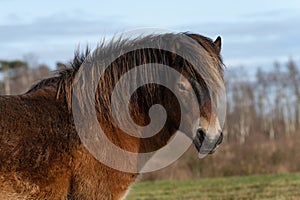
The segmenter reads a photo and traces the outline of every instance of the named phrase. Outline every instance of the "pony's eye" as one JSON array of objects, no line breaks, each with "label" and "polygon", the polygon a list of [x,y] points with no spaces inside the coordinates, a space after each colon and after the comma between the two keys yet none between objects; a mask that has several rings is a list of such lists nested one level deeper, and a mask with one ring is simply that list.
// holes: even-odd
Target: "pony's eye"
[{"label": "pony's eye", "polygon": [[186,90],[186,86],[185,88],[184,84],[180,83],[178,83],[178,88],[181,90]]}]

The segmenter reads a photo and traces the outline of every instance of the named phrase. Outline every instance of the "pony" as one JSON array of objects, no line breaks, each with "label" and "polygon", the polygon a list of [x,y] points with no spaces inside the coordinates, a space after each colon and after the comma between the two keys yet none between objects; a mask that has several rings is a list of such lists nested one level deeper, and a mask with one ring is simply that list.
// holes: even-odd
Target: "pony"
[{"label": "pony", "polygon": [[[33,199],[76,200],[93,199],[116,200],[124,199],[130,187],[138,177],[139,172],[126,172],[118,170],[104,164],[95,158],[83,143],[76,128],[72,111],[74,85],[78,83],[76,76],[83,67],[90,67],[92,71],[96,65],[102,65],[101,61],[88,66],[84,64],[93,62],[97,56],[108,57],[115,54],[130,46],[136,46],[137,50],[115,55],[117,59],[113,60],[105,70],[96,85],[95,95],[89,99],[95,107],[97,119],[109,141],[120,148],[129,152],[140,153],[154,151],[167,144],[170,139],[179,130],[190,137],[199,153],[212,153],[221,142],[223,137],[218,117],[213,108],[214,98],[209,94],[211,90],[217,93],[223,80],[223,62],[220,54],[221,48],[221,40],[219,36],[215,41],[200,35],[186,32],[184,33],[171,33],[143,36],[132,39],[120,39],[101,43],[93,55],[88,48],[84,53],[76,52],[73,61],[62,70],[52,77],[42,80],[33,86],[26,93],[19,95],[5,95],[0,97],[0,199]],[[182,74],[186,79],[179,78],[173,80],[171,89],[152,83],[137,88],[130,98],[129,106],[129,113],[133,121],[140,126],[144,126],[150,123],[149,109],[152,105],[159,104],[165,108],[167,118],[165,123],[158,133],[151,137],[137,137],[127,134],[119,127],[113,117],[113,112],[110,98],[119,79],[132,68],[149,63],[157,63],[166,65]],[[175,50],[193,51],[193,58],[207,59],[207,63],[198,63],[199,70],[184,58],[172,52],[155,48],[141,48],[145,42],[161,46],[165,43]],[[184,108],[200,107],[194,111],[197,122],[188,120],[180,127],[182,111],[180,105]],[[168,79],[166,74],[150,69],[151,65],[147,68],[140,71],[149,79],[159,76],[163,79]],[[141,76],[134,74],[129,84],[121,86],[125,89],[135,84]],[[196,94],[198,106],[191,104],[190,97],[191,89]],[[96,80],[80,79],[80,83],[83,87]],[[178,100],[171,90],[177,90],[184,99]],[[213,147],[209,149],[203,149],[204,143],[214,143]],[[106,152],[109,156],[113,157],[107,149],[99,149],[100,154]],[[80,97],[75,101],[84,107],[85,103]],[[190,40],[182,40],[186,36]],[[185,114],[189,118],[191,114]],[[117,113],[122,116],[123,112]]]}]

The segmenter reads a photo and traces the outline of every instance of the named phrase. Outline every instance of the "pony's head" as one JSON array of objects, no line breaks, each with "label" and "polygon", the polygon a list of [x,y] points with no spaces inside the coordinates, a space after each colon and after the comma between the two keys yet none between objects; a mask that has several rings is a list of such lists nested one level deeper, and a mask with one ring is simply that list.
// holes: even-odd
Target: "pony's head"
[{"label": "pony's head", "polygon": [[[199,49],[199,55],[194,55],[195,57],[199,56],[200,57],[196,63],[199,66],[195,66],[191,63],[184,61],[175,64],[180,66],[182,76],[177,79],[174,84],[174,90],[181,94],[181,98],[180,99],[182,108],[181,111],[181,115],[185,115],[185,119],[182,123],[179,129],[181,131],[192,137],[194,145],[199,153],[199,156],[213,153],[223,140],[222,125],[219,119],[218,110],[217,99],[221,89],[223,80],[222,61],[220,54],[221,48],[221,38],[219,37],[214,41],[208,38],[195,34],[186,33],[186,35],[196,41],[201,47],[195,47],[195,49]],[[185,109],[187,113],[182,113]],[[202,47],[204,51],[200,51]],[[175,115],[179,116],[177,112]],[[172,101],[169,98],[168,101]]]},{"label": "pony's head", "polygon": [[[148,64],[143,70],[137,71],[129,81],[131,86],[135,85],[138,82],[144,82],[144,80],[151,82],[159,81],[159,83],[150,83],[146,85],[142,84],[131,97],[131,115],[137,124],[144,126],[153,123],[154,130],[158,126],[159,122],[164,121],[163,114],[159,109],[151,112],[152,106],[158,104],[162,105],[166,112],[166,121],[164,127],[160,132],[163,137],[157,136],[157,140],[167,139],[173,135],[178,130],[184,133],[193,140],[195,146],[201,156],[208,154],[213,153],[222,141],[223,137],[219,116],[218,101],[221,97],[223,86],[223,63],[220,55],[221,47],[221,38],[219,37],[214,41],[201,35],[185,33],[183,34],[168,34],[155,37],[144,38],[144,43],[158,43],[161,49],[153,48],[139,49],[135,51],[131,51],[129,55],[125,56],[128,64],[130,58],[135,58],[133,64],[129,64],[131,66],[138,66]],[[133,45],[139,46],[138,41],[133,41]],[[172,70],[176,71],[179,75],[175,77]],[[155,144],[155,136],[151,143]],[[158,66],[162,64],[169,67]],[[172,134],[167,136],[166,132]]]}]

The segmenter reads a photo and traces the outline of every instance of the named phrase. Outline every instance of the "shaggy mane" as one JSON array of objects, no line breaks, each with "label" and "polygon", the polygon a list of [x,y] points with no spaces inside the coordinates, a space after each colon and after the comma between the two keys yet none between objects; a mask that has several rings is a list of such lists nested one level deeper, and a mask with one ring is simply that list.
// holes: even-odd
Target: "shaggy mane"
[{"label": "shaggy mane", "polygon": [[[158,49],[148,49],[143,48],[143,44],[157,44],[163,46],[165,42],[168,47],[170,46],[174,48],[174,50],[182,48],[182,45],[189,52],[197,51],[206,61],[200,64],[200,78],[206,83],[212,86],[212,90],[217,91],[223,80],[223,64],[221,56],[215,47],[212,40],[206,37],[199,35],[186,32],[175,34],[149,35],[144,37],[140,37],[133,39],[124,39],[122,38],[114,39],[109,42],[103,41],[91,55],[89,48],[86,48],[85,52],[76,51],[73,61],[68,65],[70,66],[65,65],[65,69],[58,71],[56,75],[47,79],[42,80],[31,88],[27,93],[29,93],[45,87],[51,86],[57,88],[56,93],[57,99],[61,94],[65,94],[69,109],[71,106],[72,90],[74,78],[81,67],[87,59],[91,62],[97,62],[97,65],[101,65],[108,64],[96,61],[97,57],[104,58],[113,57],[118,59],[122,57],[122,67],[120,67],[120,63],[117,64],[118,61],[114,61],[111,65],[110,72],[111,74],[105,78],[107,90],[113,89],[113,87],[121,76],[129,70],[136,66],[149,63],[158,63],[170,66],[176,61],[178,65],[182,65],[182,69],[175,69],[181,72],[186,71],[188,75],[198,80],[197,73],[190,63],[189,63],[179,56],[174,56],[174,54],[170,52]],[[121,54],[122,50],[132,47],[140,47],[124,56]],[[183,38],[187,36],[195,42],[189,42],[185,44],[177,38]],[[159,75],[159,71],[149,75],[150,78]],[[203,55],[203,49],[206,51],[207,55]],[[195,57],[190,58],[195,60]],[[99,74],[99,71],[94,72]]]}]

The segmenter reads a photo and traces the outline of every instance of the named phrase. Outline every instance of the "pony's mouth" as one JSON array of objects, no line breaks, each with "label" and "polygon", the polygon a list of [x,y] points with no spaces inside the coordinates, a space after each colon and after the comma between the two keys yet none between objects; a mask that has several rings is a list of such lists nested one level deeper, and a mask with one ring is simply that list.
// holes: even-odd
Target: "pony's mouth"
[{"label": "pony's mouth", "polygon": [[204,131],[200,129],[196,131],[198,132],[197,133],[196,136],[193,140],[193,142],[199,154],[202,155],[213,154],[222,142],[223,140],[223,134],[221,131],[218,138],[212,140],[207,137],[205,131]]}]

